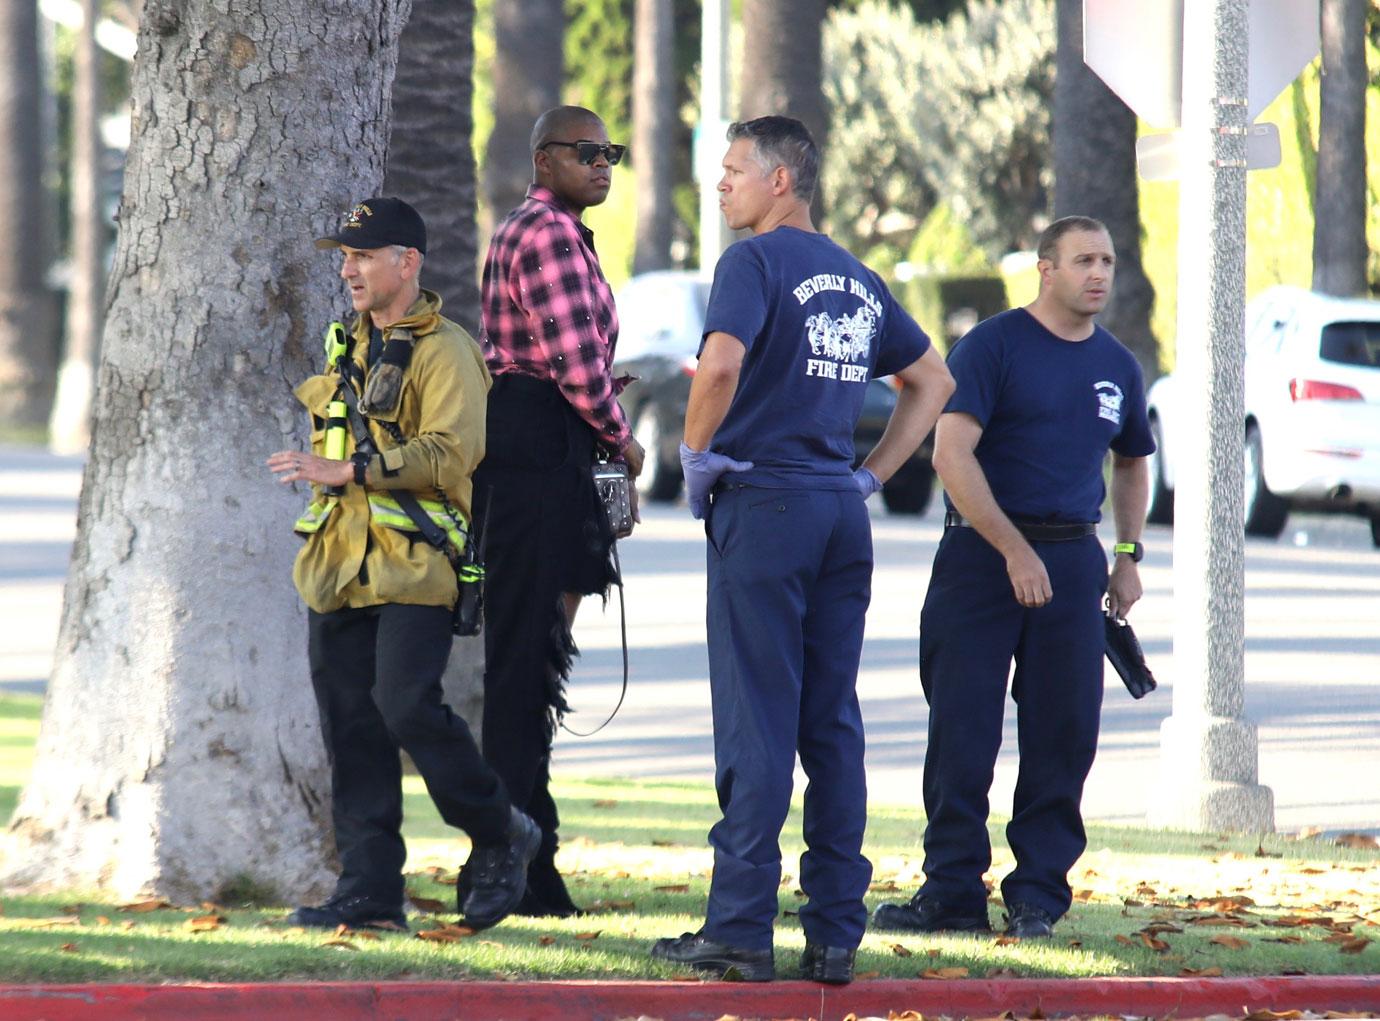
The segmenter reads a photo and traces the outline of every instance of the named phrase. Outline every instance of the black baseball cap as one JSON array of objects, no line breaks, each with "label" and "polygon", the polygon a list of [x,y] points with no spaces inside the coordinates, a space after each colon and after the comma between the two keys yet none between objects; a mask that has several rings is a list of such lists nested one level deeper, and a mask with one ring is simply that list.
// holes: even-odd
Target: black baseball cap
[{"label": "black baseball cap", "polygon": [[415,248],[424,255],[426,251],[426,229],[422,216],[410,205],[397,197],[378,197],[367,199],[355,205],[347,214],[337,233],[315,240],[315,246],[322,250],[342,246],[361,249],[375,249],[396,245]]}]

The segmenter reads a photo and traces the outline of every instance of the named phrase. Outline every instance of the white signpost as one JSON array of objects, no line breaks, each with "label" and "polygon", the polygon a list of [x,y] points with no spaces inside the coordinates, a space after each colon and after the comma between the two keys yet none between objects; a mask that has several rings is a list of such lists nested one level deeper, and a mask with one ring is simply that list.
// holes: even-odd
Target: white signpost
[{"label": "white signpost", "polygon": [[1248,168],[1274,166],[1279,160],[1278,134],[1273,125],[1253,126],[1252,121],[1318,52],[1318,0],[1084,0],[1085,61],[1144,121],[1182,130],[1142,141],[1138,154],[1142,175],[1181,178],[1176,388],[1185,436],[1175,494],[1175,667],[1173,712],[1161,727],[1161,773],[1150,817],[1155,824],[1193,830],[1263,832],[1274,829],[1271,789],[1258,784],[1257,730],[1244,716],[1244,494],[1243,489],[1244,385],[1245,176]]}]

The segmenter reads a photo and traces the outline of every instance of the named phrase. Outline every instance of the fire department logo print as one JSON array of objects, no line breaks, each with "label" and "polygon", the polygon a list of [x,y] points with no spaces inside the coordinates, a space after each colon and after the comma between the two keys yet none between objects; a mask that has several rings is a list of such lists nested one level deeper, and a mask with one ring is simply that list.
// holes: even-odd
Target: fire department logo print
[{"label": "fire department logo print", "polygon": [[877,317],[870,307],[863,306],[851,315],[834,319],[827,313],[820,313],[807,317],[806,328],[811,351],[816,356],[821,356],[840,361],[858,362],[867,358],[876,329]]},{"label": "fire department logo print", "polygon": [[1121,412],[1124,395],[1120,387],[1115,382],[1105,380],[1094,383],[1094,389],[1098,404],[1098,417],[1117,425],[1121,423]]}]

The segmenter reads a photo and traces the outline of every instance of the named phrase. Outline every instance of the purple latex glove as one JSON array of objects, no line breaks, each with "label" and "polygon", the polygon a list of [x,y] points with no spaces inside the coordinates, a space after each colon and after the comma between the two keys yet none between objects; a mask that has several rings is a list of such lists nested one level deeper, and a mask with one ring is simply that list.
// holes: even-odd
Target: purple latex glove
[{"label": "purple latex glove", "polygon": [[859,492],[865,500],[883,488],[883,483],[871,470],[865,467],[860,467],[852,473],[852,479]]},{"label": "purple latex glove", "polygon": [[753,468],[753,462],[741,462],[715,452],[694,450],[682,442],[679,449],[690,509],[694,518],[702,519],[707,509],[711,490],[722,475],[729,472],[741,472]]}]

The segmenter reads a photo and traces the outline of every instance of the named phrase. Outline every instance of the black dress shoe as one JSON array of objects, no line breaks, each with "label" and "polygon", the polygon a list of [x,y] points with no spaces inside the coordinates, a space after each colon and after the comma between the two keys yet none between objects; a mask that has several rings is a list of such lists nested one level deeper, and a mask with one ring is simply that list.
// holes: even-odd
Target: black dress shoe
[{"label": "black dress shoe", "polygon": [[805,978],[816,982],[835,985],[844,985],[853,981],[854,971],[855,950],[814,944],[807,941],[806,946],[801,958],[801,968]]},{"label": "black dress shoe", "polygon": [[1006,915],[1008,923],[1005,935],[1023,939],[1048,937],[1052,935],[1054,920],[1050,913],[1034,905],[1022,903],[1014,903],[1008,907]]},{"label": "black dress shoe", "polygon": [[287,917],[288,924],[317,928],[336,929],[343,925],[354,929],[367,927],[408,930],[408,926],[400,905],[386,904],[358,896],[337,896],[319,906],[300,906]]},{"label": "black dress shoe", "polygon": [[990,932],[991,928],[987,916],[985,906],[975,909],[959,909],[918,893],[906,904],[884,903],[876,909],[872,918],[873,927],[879,929],[925,933],[952,931],[965,932]]},{"label": "black dress shoe", "polygon": [[457,887],[460,913],[464,925],[477,930],[493,926],[513,912],[525,893],[527,870],[541,843],[541,830],[527,815],[514,808],[511,812],[509,827],[505,840],[495,844],[475,845],[466,867],[469,880],[467,893]]},{"label": "black dress shoe", "polygon": [[706,937],[700,932],[683,934],[677,938],[664,938],[656,941],[650,952],[653,958],[690,966],[697,971],[710,973],[725,979],[752,982],[766,982],[774,979],[774,959],[772,950],[750,950],[731,946]]}]

